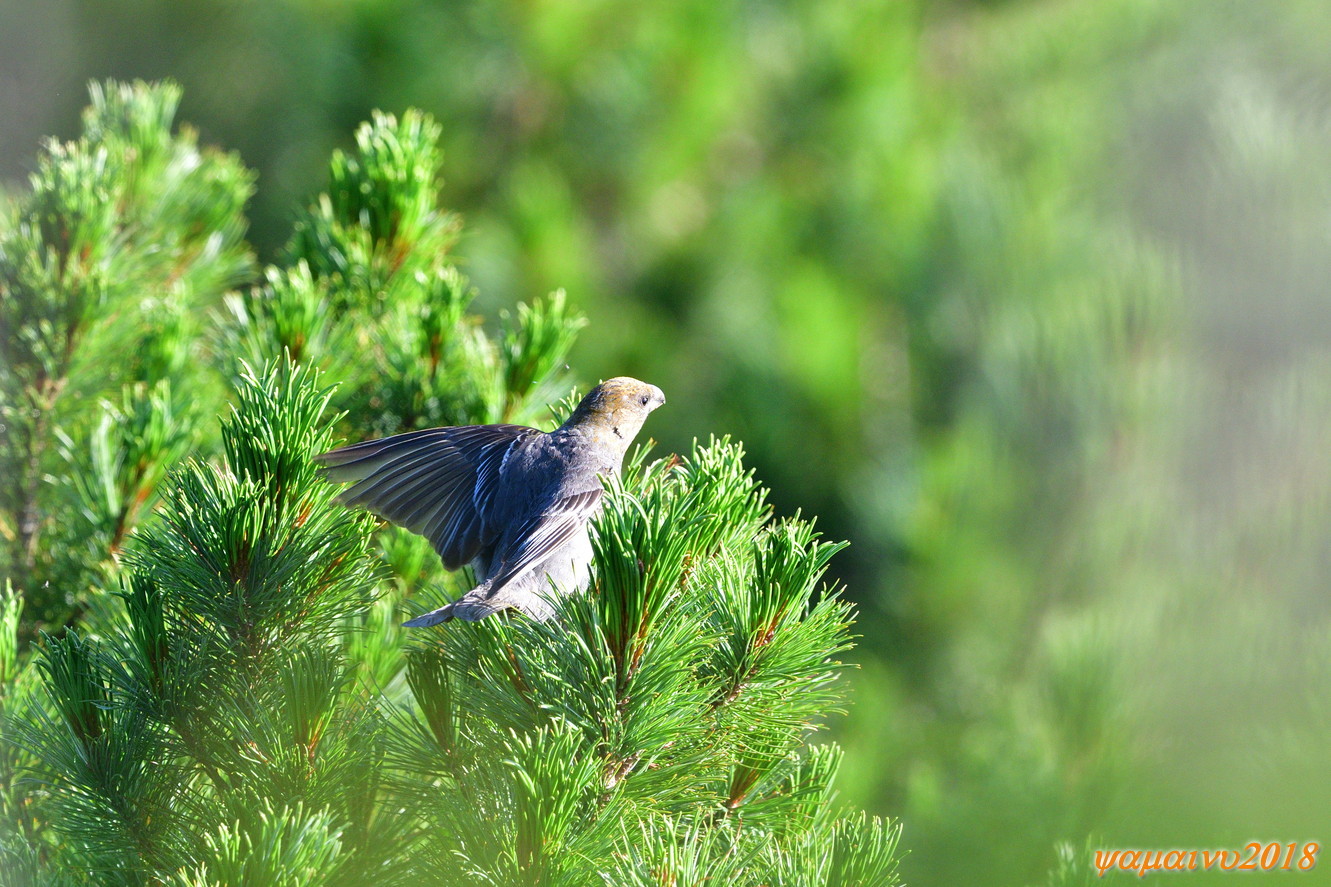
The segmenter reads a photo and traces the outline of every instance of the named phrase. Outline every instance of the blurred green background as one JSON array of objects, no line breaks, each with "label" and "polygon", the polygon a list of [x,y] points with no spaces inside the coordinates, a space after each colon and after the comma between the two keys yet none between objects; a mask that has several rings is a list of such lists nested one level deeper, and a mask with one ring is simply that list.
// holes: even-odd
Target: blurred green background
[{"label": "blurred green background", "polygon": [[180,118],[259,172],[250,239],[265,260],[288,238],[294,210],[323,187],[327,158],[373,110],[426,109],[444,124],[445,202],[465,217],[459,257],[481,293],[481,311],[563,287],[591,320],[570,363],[583,381],[627,373],[661,385],[670,405],[649,428],[668,449],[717,432],[742,438],[780,511],[816,514],[827,535],[854,543],[832,566],[862,610],[854,706],[835,727],[848,752],[841,791],[846,800],[904,820],[910,885],[1042,884],[1060,841],[1107,847],[1241,848],[1247,841],[1331,841],[1331,360],[1331,7],[1322,0],[1010,0],[1006,2],[678,0],[660,5],[571,0],[481,3],[374,0],[6,0],[0,4],[0,180],[20,188],[42,136],[74,136],[89,78],[173,78],[185,88]]}]

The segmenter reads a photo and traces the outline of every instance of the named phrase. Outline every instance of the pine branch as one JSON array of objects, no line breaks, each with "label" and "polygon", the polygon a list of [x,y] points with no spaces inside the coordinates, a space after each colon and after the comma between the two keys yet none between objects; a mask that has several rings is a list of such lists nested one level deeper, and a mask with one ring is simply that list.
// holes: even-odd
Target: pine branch
[{"label": "pine branch", "polygon": [[[91,85],[92,104],[84,114],[84,134],[74,142],[46,144],[29,190],[0,223],[0,420],[8,429],[0,454],[0,474],[10,479],[0,490],[0,567],[29,592],[32,617],[60,621],[71,605],[45,589],[62,588],[76,603],[102,563],[112,557],[152,489],[122,489],[120,501],[95,509],[94,519],[120,514],[97,548],[80,543],[83,535],[69,531],[68,509],[89,503],[70,483],[69,458],[82,464],[91,445],[104,448],[91,456],[108,467],[119,459],[146,484],[160,477],[165,461],[177,455],[170,447],[127,452],[137,443],[130,433],[89,441],[100,414],[99,395],[139,382],[149,388],[182,368],[187,344],[177,337],[149,334],[124,364],[105,361],[108,346],[118,353],[127,337],[142,335],[140,325],[172,326],[166,315],[179,317],[218,298],[222,290],[243,277],[249,267],[240,214],[253,178],[234,158],[198,148],[192,131],[171,132],[179,88],[111,83]],[[108,441],[126,446],[125,454],[105,451]],[[54,530],[60,537],[48,544],[44,537]]]}]

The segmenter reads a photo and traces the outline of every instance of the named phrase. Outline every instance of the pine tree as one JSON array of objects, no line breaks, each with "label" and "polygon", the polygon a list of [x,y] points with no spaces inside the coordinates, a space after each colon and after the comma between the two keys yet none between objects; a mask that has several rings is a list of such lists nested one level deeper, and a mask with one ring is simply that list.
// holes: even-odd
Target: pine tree
[{"label": "pine tree", "polygon": [[[192,134],[169,130],[178,92],[167,86],[99,87],[78,143],[47,146],[29,196],[15,201],[0,233],[5,420],[20,423],[1,454],[13,483],[2,506],[11,590],[0,605],[0,884],[232,885],[339,884],[877,885],[894,883],[898,825],[838,809],[831,790],[840,751],[809,740],[842,700],[841,657],[851,645],[851,608],[821,577],[841,544],[824,541],[806,519],[775,520],[738,444],[723,438],[654,460],[647,445],[632,452],[594,527],[593,588],[566,601],[553,622],[495,618],[412,633],[396,627],[407,606],[432,606],[468,584],[444,573],[425,542],[340,506],[310,459],[340,441],[432,425],[495,421],[555,423],[571,404],[564,362],[581,322],[561,292],[519,307],[490,335],[468,311],[473,293],[449,254],[459,223],[439,207],[438,125],[422,114],[377,115],[331,163],[329,190],[304,212],[280,261],[249,282],[238,211],[251,180],[234,159],[196,150]],[[21,651],[23,597],[42,609],[25,624],[53,626],[60,602],[78,606],[79,619]],[[135,355],[108,372],[101,354]],[[137,277],[121,278],[118,262],[135,263]],[[122,400],[95,400],[120,384]]]},{"label": "pine tree", "polygon": [[0,460],[0,570],[26,591],[31,619],[58,624],[87,602],[87,587],[101,579],[136,523],[148,511],[163,470],[190,448],[195,425],[188,404],[200,395],[195,346],[201,312],[249,272],[242,211],[254,179],[235,156],[199,147],[192,130],[170,131],[181,91],[170,84],[150,89],[112,83],[91,86],[92,103],[84,115],[84,136],[70,143],[48,142],[32,175],[30,192],[0,212]]}]

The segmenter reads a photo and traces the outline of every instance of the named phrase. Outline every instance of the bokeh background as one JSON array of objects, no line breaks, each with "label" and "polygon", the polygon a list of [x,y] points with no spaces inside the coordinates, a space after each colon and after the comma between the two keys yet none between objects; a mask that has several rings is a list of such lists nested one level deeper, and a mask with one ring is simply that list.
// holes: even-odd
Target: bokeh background
[{"label": "bokeh background", "polygon": [[[482,312],[561,287],[591,320],[570,363],[584,381],[628,372],[661,385],[671,402],[649,428],[667,449],[719,432],[742,439],[781,512],[815,513],[827,535],[852,541],[833,569],[861,610],[853,706],[831,725],[848,752],[840,792],[847,802],[904,820],[905,878],[912,886],[1043,884],[1057,846],[1240,848],[1249,841],[1331,841],[1331,6],[1320,0],[807,0],[429,2],[425,0],[0,0],[0,181],[20,189],[42,136],[74,136],[89,78],[173,78],[185,88],[180,117],[259,172],[250,241],[265,260],[287,239],[295,211],[324,185],[327,158],[373,110],[426,109],[444,124],[445,201],[466,219],[458,254],[480,291]],[[1295,880],[1331,884],[1331,862]]]}]

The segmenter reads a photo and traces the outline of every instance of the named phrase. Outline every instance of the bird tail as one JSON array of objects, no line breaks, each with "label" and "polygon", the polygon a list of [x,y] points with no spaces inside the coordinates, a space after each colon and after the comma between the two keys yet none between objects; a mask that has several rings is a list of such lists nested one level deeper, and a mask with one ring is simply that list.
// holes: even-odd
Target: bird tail
[{"label": "bird tail", "polygon": [[516,606],[512,603],[507,601],[472,598],[469,593],[462,598],[437,609],[402,623],[406,627],[428,627],[446,622],[456,618],[466,621],[477,621],[495,613]]},{"label": "bird tail", "polygon": [[510,587],[494,588],[489,580],[473,588],[455,601],[403,623],[404,627],[428,627],[456,619],[467,621],[478,621],[498,612],[510,609],[515,609],[538,621],[546,621],[555,615],[555,607],[546,595],[531,591],[516,591]]}]

